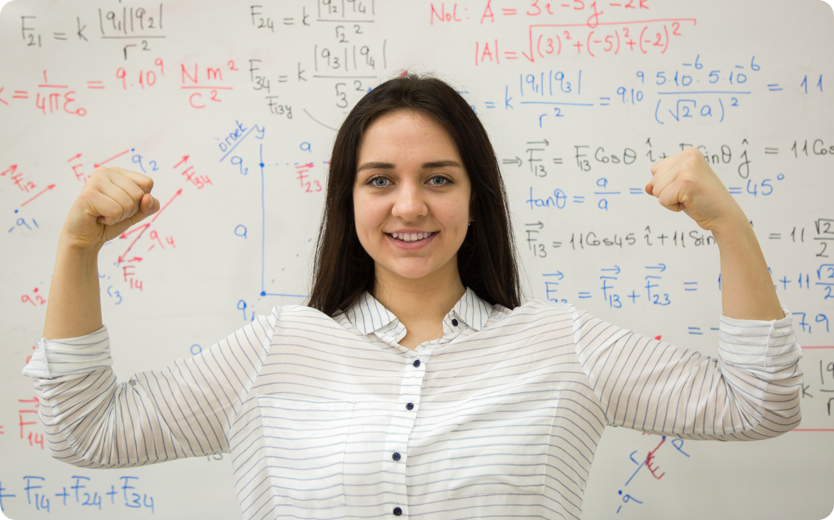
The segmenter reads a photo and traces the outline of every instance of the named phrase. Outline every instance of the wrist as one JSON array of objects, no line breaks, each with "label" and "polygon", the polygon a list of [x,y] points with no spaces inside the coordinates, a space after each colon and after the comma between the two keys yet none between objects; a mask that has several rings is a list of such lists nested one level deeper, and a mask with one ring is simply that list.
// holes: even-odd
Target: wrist
[{"label": "wrist", "polygon": [[741,236],[753,234],[753,229],[751,224],[744,213],[739,208],[739,210],[714,223],[710,230],[718,245],[729,240],[734,240]]},{"label": "wrist", "polygon": [[76,259],[91,262],[97,264],[97,256],[104,244],[100,243],[92,245],[87,245],[63,234],[59,237],[58,250],[58,257],[65,257],[70,256]]}]

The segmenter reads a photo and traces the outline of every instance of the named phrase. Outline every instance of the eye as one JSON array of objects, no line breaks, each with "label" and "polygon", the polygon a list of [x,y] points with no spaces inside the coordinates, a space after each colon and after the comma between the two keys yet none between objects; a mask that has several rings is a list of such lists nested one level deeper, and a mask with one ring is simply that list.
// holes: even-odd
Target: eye
[{"label": "eye", "polygon": [[377,188],[382,188],[387,186],[388,179],[384,178],[386,177],[376,176],[378,177],[374,177],[366,183],[370,185]]},{"label": "eye", "polygon": [[[444,186],[452,182],[452,181],[447,178],[443,176],[438,175],[433,177],[430,180],[431,185],[436,186]],[[435,182],[438,181],[439,179],[439,182]]]}]

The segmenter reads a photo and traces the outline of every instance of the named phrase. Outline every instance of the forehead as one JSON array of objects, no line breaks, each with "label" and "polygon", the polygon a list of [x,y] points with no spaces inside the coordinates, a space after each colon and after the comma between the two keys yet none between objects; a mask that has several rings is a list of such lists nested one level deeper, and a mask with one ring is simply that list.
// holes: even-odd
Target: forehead
[{"label": "forehead", "polygon": [[370,156],[380,154],[409,152],[424,154],[445,155],[449,159],[460,159],[457,147],[452,137],[441,124],[431,117],[423,113],[411,110],[402,109],[383,114],[373,121],[366,129],[358,145],[357,159],[361,160]]}]

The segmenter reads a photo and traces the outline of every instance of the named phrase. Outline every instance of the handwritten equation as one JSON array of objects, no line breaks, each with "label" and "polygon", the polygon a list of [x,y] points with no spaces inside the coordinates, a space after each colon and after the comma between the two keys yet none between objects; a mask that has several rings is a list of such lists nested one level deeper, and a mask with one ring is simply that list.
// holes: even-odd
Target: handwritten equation
[{"label": "handwritten equation", "polygon": [[77,508],[93,508],[99,510],[124,511],[123,507],[131,509],[142,509],[154,513],[154,496],[142,492],[139,482],[140,478],[135,476],[123,476],[116,479],[103,477],[94,478],[85,476],[73,476],[66,480],[35,475],[28,475],[13,483],[9,479],[0,480],[0,510],[7,511],[9,506],[19,510],[43,511],[50,513],[65,511]]}]

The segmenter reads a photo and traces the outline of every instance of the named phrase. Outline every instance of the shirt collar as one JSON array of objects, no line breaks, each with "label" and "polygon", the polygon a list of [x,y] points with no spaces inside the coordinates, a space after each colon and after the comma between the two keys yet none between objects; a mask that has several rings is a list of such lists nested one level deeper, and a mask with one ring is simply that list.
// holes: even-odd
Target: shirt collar
[{"label": "shirt collar", "polygon": [[[369,292],[365,291],[345,313],[349,321],[359,330],[367,335],[375,332],[385,327],[398,318],[373,297]],[[445,320],[457,319],[476,330],[480,331],[488,320],[493,306],[479,297],[472,289],[466,288],[465,293],[448,314]]]}]

